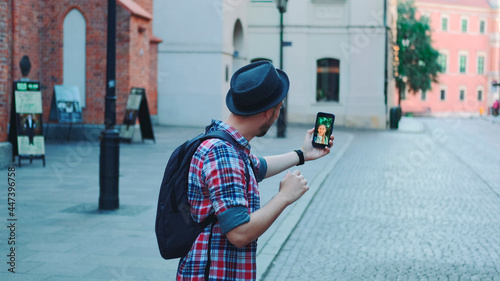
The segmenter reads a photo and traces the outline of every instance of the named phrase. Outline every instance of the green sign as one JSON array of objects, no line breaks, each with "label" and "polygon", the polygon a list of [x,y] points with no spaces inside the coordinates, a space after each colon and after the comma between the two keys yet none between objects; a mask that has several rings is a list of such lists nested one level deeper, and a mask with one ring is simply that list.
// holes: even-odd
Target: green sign
[{"label": "green sign", "polygon": [[16,86],[16,91],[39,91],[39,88],[40,86],[38,82],[15,82]]}]

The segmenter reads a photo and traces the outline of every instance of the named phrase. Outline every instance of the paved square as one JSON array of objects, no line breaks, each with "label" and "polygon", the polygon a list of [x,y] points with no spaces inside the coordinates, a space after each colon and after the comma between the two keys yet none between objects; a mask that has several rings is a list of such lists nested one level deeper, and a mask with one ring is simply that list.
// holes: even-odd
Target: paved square
[{"label": "paved square", "polygon": [[422,119],[425,129],[424,133],[416,134],[387,131],[354,131],[354,141],[314,199],[295,230],[274,261],[264,280],[500,280],[500,125],[477,119]]}]

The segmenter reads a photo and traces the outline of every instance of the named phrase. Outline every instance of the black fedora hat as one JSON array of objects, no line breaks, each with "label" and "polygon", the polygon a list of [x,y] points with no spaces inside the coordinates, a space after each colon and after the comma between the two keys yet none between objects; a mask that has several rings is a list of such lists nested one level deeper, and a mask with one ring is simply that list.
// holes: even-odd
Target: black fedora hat
[{"label": "black fedora hat", "polygon": [[289,80],[285,72],[275,68],[269,61],[259,61],[245,66],[236,71],[231,78],[230,87],[226,97],[226,105],[231,112],[238,115],[254,115],[265,111],[279,104],[284,99],[288,92],[289,88]]}]

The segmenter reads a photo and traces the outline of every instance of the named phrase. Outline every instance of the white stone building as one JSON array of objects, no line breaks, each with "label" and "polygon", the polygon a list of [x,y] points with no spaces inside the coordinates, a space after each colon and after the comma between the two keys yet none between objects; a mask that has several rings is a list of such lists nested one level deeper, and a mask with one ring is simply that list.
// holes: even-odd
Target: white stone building
[{"label": "white stone building", "polygon": [[[394,105],[394,88],[392,69],[392,35],[395,23],[395,0],[290,0],[284,15],[284,41],[292,43],[284,48],[283,70],[289,75],[291,86],[288,98],[288,121],[292,123],[303,123],[312,124],[318,110],[336,114],[336,125],[385,129],[387,125],[388,109]],[[170,125],[196,126],[208,124],[211,118],[225,118],[229,113],[225,105],[225,98],[232,73],[245,64],[256,59],[269,59],[279,68],[280,17],[274,1],[227,0],[192,0],[182,1],[164,0],[154,2],[154,33],[165,40],[159,46],[158,123]]]}]

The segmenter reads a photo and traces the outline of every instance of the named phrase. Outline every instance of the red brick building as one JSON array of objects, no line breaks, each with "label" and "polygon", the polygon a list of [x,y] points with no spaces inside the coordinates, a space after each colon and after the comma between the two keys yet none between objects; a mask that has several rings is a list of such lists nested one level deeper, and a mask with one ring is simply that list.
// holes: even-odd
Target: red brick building
[{"label": "red brick building", "polygon": [[[0,6],[0,143],[7,140],[7,127],[10,114],[10,106],[12,91],[12,82],[21,78],[19,63],[23,55],[29,56],[32,66],[28,79],[41,81],[44,123],[48,121],[54,85],[65,84],[65,73],[82,73],[81,82],[84,98],[83,119],[85,124],[96,124],[100,125],[104,123],[104,106],[106,87],[107,1],[97,0],[1,0]],[[152,20],[153,0],[117,0],[117,122],[120,123],[123,119],[126,101],[132,87],[144,87],[146,91],[151,115],[157,115],[157,47],[161,40],[152,34]],[[72,54],[65,45],[64,34],[73,35],[73,18],[80,22],[83,46],[81,54]],[[81,66],[72,66],[67,57],[82,60]],[[65,67],[70,70],[65,72]]]}]

